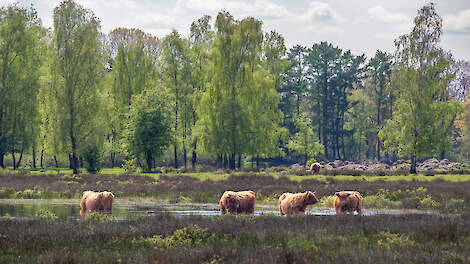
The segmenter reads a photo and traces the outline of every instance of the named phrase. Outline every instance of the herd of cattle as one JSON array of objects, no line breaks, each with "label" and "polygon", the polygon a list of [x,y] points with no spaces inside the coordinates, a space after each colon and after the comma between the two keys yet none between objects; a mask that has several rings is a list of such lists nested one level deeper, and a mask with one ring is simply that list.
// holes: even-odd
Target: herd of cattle
[{"label": "herd of cattle", "polygon": [[[255,207],[255,193],[252,191],[241,191],[237,192],[231,191],[225,191],[221,197],[219,202],[221,214],[231,213],[232,214],[253,214]],[[304,214],[307,206],[315,204],[319,201],[314,192],[308,191],[301,193],[284,193],[280,196],[278,204],[281,215],[285,215]],[[80,203],[81,209],[80,214],[83,215],[95,212],[112,215],[112,204],[115,196],[110,192],[106,191],[102,192],[85,191]],[[343,191],[335,193],[336,197],[334,201],[334,207],[337,214],[349,213],[354,214],[354,211],[362,215],[362,203],[360,193],[355,191]]]}]

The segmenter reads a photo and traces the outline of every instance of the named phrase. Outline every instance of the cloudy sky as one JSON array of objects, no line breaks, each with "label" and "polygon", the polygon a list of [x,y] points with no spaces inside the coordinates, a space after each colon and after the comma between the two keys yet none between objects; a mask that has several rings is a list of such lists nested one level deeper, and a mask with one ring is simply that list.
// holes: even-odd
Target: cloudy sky
[{"label": "cloudy sky", "polygon": [[[211,15],[214,19],[219,10],[225,9],[238,19],[248,16],[252,16],[263,21],[264,31],[274,30],[282,34],[288,47],[298,44],[309,46],[321,41],[328,41],[346,50],[351,49],[353,53],[358,55],[364,53],[369,57],[373,56],[377,49],[394,52],[393,40],[402,34],[409,33],[418,10],[429,0],[251,0],[178,0],[174,1],[162,0],[75,0],[85,7],[93,10],[102,23],[102,30],[107,33],[116,27],[135,27],[162,38],[174,28],[187,37],[191,22],[204,15]],[[437,10],[444,20],[444,28],[442,38],[442,46],[453,53],[456,58],[470,61],[470,0],[435,0]],[[61,1],[55,0],[19,0],[20,3],[27,5],[33,4],[46,27],[51,27],[53,9]],[[0,4],[10,3],[14,0],[0,0]]]}]

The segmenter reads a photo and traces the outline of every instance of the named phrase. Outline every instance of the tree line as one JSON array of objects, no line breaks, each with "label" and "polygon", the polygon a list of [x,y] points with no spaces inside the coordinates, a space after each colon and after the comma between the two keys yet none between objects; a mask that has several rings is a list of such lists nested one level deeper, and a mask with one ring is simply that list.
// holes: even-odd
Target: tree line
[{"label": "tree line", "polygon": [[53,11],[54,27],[49,30],[43,27],[35,9],[13,4],[0,9],[0,166],[5,167],[4,156],[11,155],[14,170],[19,167],[25,153],[31,153],[34,168],[38,157],[42,168],[45,153],[52,155],[58,167],[57,156],[66,156],[75,174],[85,164],[90,172],[99,171],[101,156],[107,155],[115,167],[120,156],[150,172],[158,157],[171,150],[174,167],[196,167],[200,153],[210,154],[219,166],[234,169],[242,166],[244,156],[255,160],[292,155],[302,156],[307,164],[312,158],[320,160],[394,159],[407,156],[412,162],[411,171],[415,172],[417,158],[436,156],[468,160],[470,147],[467,92],[470,81],[470,63],[453,59],[452,54],[441,47],[442,21],[431,2],[418,11],[412,31],[395,39],[396,52],[392,54],[379,50],[369,59],[323,41],[308,47],[297,45],[287,50],[282,35],[274,31],[264,33],[261,21],[250,16],[237,21],[227,10],[220,11],[213,22],[211,16],[204,16],[192,23],[187,38],[175,30],[162,39],[138,29],[118,28],[106,34],[101,31],[100,22],[93,12],[70,0],[61,2]]}]

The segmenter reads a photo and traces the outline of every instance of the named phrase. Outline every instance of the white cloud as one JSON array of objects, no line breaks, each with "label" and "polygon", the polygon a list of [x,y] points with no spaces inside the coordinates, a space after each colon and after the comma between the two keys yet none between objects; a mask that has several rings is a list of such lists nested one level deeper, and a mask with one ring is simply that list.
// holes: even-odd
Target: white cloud
[{"label": "white cloud", "polygon": [[398,23],[405,23],[409,21],[410,19],[409,17],[405,15],[400,13],[396,13],[386,10],[384,7],[380,6],[374,6],[376,7],[372,7],[367,10],[368,18],[372,21],[374,22],[387,23],[393,24]]},{"label": "white cloud", "polygon": [[0,0],[0,7],[3,7],[11,4],[17,1],[13,0]]},{"label": "white cloud", "polygon": [[303,13],[300,17],[304,20],[314,22],[322,22],[331,21],[337,16],[333,11],[330,5],[326,3],[320,2],[311,2],[305,13]]},{"label": "white cloud", "polygon": [[179,13],[189,11],[210,12],[215,13],[223,9],[225,9],[233,14],[241,15],[245,16],[249,15],[257,17],[280,18],[284,18],[290,15],[286,8],[269,0],[258,0],[249,2],[241,0],[230,0],[226,1],[214,0],[179,0],[175,6],[175,11]]},{"label": "white cloud", "polygon": [[[101,21],[102,31],[106,33],[118,27],[134,27],[162,38],[174,28],[179,31],[182,36],[188,36],[190,23],[204,15],[211,15],[214,21],[218,11],[225,9],[237,19],[241,19],[247,16],[252,16],[261,20],[265,31],[274,30],[283,35],[288,47],[298,44],[309,46],[320,41],[327,41],[344,49],[351,49],[356,55],[365,52],[372,57],[376,49],[386,50],[391,53],[394,49],[393,40],[399,36],[410,32],[417,10],[429,0],[393,0],[356,1],[346,0],[297,0],[293,1],[279,0],[178,0],[174,1],[162,0],[75,0],[80,4],[92,10]],[[470,0],[456,0],[452,5],[445,0],[435,0],[438,13],[444,18],[444,31],[442,39],[443,48],[454,50],[463,59],[470,60]],[[53,10],[62,0],[0,0],[0,4],[10,3],[18,1],[24,6],[28,6],[33,3],[45,27],[51,27]]]},{"label": "white cloud", "polygon": [[470,9],[466,9],[458,12],[454,14],[447,15],[443,17],[443,23],[444,29],[446,29],[457,32],[470,32]]}]

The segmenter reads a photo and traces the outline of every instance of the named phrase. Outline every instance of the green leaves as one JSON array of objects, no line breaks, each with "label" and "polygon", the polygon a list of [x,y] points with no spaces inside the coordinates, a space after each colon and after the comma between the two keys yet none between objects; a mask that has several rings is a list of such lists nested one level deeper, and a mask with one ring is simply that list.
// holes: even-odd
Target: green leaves
[{"label": "green leaves", "polygon": [[[207,152],[212,154],[233,156],[243,154],[264,156],[268,157],[281,154],[278,145],[282,130],[278,125],[282,119],[282,115],[278,109],[279,97],[276,90],[276,82],[280,82],[278,76],[281,69],[277,66],[284,50],[282,36],[273,33],[271,43],[263,42],[263,33],[261,29],[261,22],[249,17],[239,21],[234,19],[228,12],[223,11],[218,14],[215,25],[216,30],[215,39],[211,52],[208,70],[208,79],[205,89],[201,95],[201,100],[197,111],[199,119],[197,124],[201,147]],[[235,161],[231,160],[231,168],[235,167]],[[269,53],[263,53],[269,49]],[[272,73],[277,71],[277,75]]]},{"label": "green leaves", "polygon": [[315,157],[320,154],[324,154],[324,148],[315,136],[312,129],[310,120],[304,116],[300,116],[296,121],[296,129],[300,132],[298,132],[292,136],[288,144],[289,150],[294,151],[300,155],[306,156],[305,157],[306,164],[309,158]]},{"label": "green leaves", "polygon": [[163,153],[173,141],[173,133],[171,129],[172,119],[169,103],[165,98],[165,92],[163,87],[158,87],[145,90],[139,94],[133,96],[129,116],[129,121],[124,132],[124,146],[130,156],[146,160],[146,170],[151,171],[154,158],[163,154]]},{"label": "green leaves", "polygon": [[442,21],[435,11],[432,3],[420,9],[416,18],[414,27],[411,34],[402,36],[396,42],[399,63],[392,76],[392,84],[397,90],[397,98],[393,117],[380,132],[379,136],[384,139],[384,146],[390,151],[395,151],[400,156],[410,156],[412,161],[411,168],[412,173],[416,173],[416,157],[437,155],[448,148],[450,143],[450,135],[449,131],[457,114],[462,110],[458,102],[448,98],[446,90],[449,82],[453,77],[446,70],[450,64],[443,57],[439,45]]},{"label": "green leaves", "polygon": [[78,173],[77,155],[80,145],[84,144],[97,133],[100,126],[96,114],[99,110],[100,103],[98,93],[97,85],[104,70],[103,65],[101,44],[98,39],[98,35],[100,27],[99,21],[90,10],[84,8],[70,0],[63,2],[54,9],[54,51],[53,74],[57,79],[57,83],[52,87],[55,103],[58,107],[56,114],[59,126],[59,139],[64,143],[65,151],[72,154],[74,173]]}]

